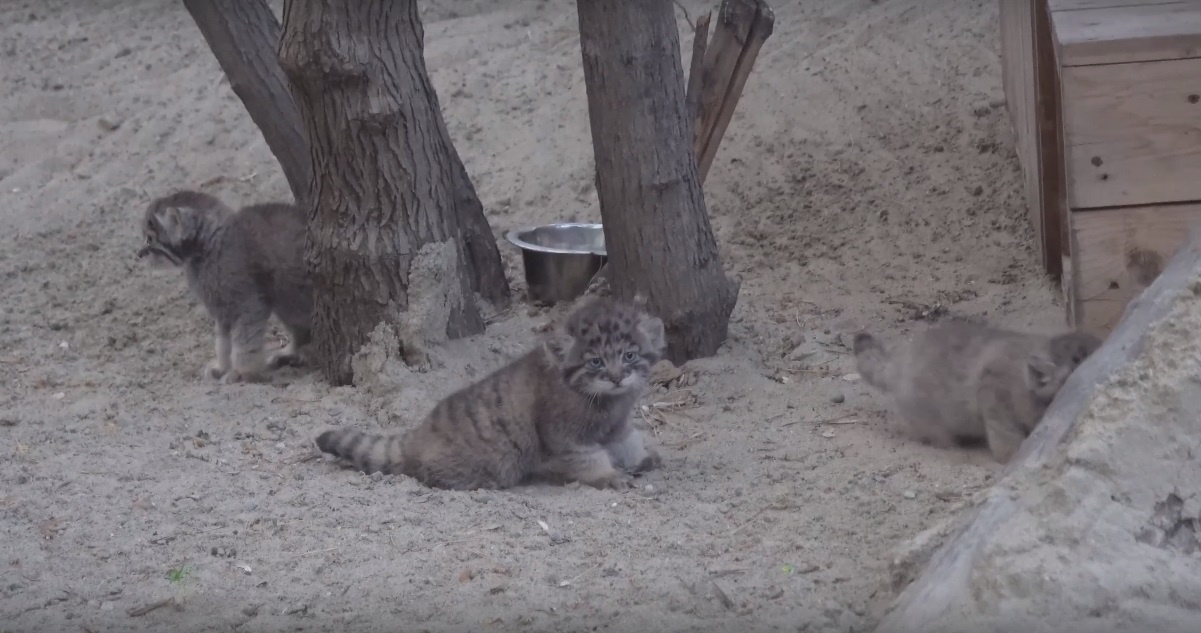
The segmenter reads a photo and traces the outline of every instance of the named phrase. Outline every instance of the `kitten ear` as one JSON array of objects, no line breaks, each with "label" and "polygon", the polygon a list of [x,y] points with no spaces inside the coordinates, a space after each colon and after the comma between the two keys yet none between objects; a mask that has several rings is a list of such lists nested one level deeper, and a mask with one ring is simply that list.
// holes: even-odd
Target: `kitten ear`
[{"label": "kitten ear", "polygon": [[1037,388],[1044,387],[1049,384],[1056,369],[1056,365],[1051,359],[1040,353],[1034,353],[1029,356],[1027,360],[1027,375],[1031,385]]},{"label": "kitten ear", "polygon": [[182,238],[184,231],[182,224],[182,214],[181,210],[173,206],[169,206],[160,210],[156,217],[161,228],[166,237],[174,241]]},{"label": "kitten ear", "polygon": [[639,332],[644,336],[655,351],[661,353],[666,346],[665,333],[665,327],[663,322],[660,318],[648,315],[641,320],[638,325]]}]

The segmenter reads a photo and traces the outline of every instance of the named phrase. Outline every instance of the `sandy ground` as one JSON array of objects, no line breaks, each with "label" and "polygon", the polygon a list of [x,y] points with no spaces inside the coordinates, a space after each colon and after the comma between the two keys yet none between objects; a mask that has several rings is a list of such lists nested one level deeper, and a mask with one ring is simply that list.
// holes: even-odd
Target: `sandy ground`
[{"label": "sandy ground", "polygon": [[[239,204],[289,195],[271,155],[180,4],[169,0],[48,0],[0,7],[0,379],[0,628],[6,630],[381,630],[387,624],[430,630],[867,630],[895,594],[890,563],[898,546],[961,509],[1000,469],[983,453],[926,448],[895,431],[880,399],[844,376],[854,370],[844,345],[859,327],[899,335],[922,326],[916,305],[1045,331],[1061,327],[1063,311],[1038,270],[1003,102],[995,1],[987,0],[814,0],[776,3],[777,21],[708,179],[706,197],[727,267],[744,280],[728,343],[716,357],[688,364],[683,379],[648,396],[646,424],[667,463],[629,494],[541,487],[486,494],[430,491],[400,477],[375,480],[310,455],[310,438],[332,422],[394,428],[414,423],[436,399],[520,351],[551,314],[520,304],[479,336],[432,350],[439,369],[419,375],[382,361],[361,387],[331,389],[310,372],[286,370],[269,385],[223,387],[198,379],[212,349],[209,321],[176,274],[151,272],[136,261],[139,215],[150,198],[179,187],[199,187]],[[599,219],[573,4],[510,0],[424,2],[428,61],[450,128],[497,231],[535,222]],[[522,291],[517,253],[502,243],[510,276]],[[130,616],[131,610],[171,598],[180,604]],[[685,0],[692,17],[716,3]]]}]

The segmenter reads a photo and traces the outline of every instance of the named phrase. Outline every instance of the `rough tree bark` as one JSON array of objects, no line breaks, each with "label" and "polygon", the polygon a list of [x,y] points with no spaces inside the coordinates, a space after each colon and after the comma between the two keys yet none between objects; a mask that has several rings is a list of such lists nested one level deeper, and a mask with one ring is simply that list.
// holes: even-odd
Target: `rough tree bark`
[{"label": "rough tree bark", "polygon": [[398,323],[409,306],[410,270],[423,247],[439,243],[456,245],[451,279],[458,284],[458,301],[452,301],[446,333],[451,338],[482,332],[484,325],[472,296],[467,255],[456,214],[456,169],[423,59],[423,31],[415,2],[391,2],[387,0],[289,0],[285,5],[279,61],[291,84],[311,144],[314,172],[306,253],[316,287],[314,329],[318,360],[328,381],[345,385],[352,380],[351,359],[381,322]]},{"label": "rough tree bark", "polygon": [[184,0],[184,4],[228,79],[232,88],[263,135],[268,146],[279,162],[295,199],[303,205],[309,189],[311,178],[311,158],[298,111],[278,61],[276,49],[280,33],[280,24],[265,0]]},{"label": "rough tree bark", "polygon": [[609,261],[611,286],[618,298],[630,299],[637,291],[646,294],[649,308],[665,320],[668,342],[667,358],[677,363],[714,354],[727,337],[729,317],[737,300],[739,284],[725,276],[707,215],[692,146],[692,124],[686,110],[684,78],[672,0],[578,0],[577,5],[584,72],[596,166],[597,187]]},{"label": "rough tree bark", "polygon": [[[186,7],[252,119],[261,130],[269,147],[280,163],[295,199],[303,205],[311,184],[311,158],[303,123],[277,55],[282,27],[265,0],[183,0]],[[455,206],[472,274],[473,289],[500,310],[510,304],[510,291],[495,238],[484,214],[482,205],[463,163],[454,147],[441,115],[437,116],[439,140],[449,148],[455,172]],[[429,94],[435,109],[440,112],[433,90]]]}]

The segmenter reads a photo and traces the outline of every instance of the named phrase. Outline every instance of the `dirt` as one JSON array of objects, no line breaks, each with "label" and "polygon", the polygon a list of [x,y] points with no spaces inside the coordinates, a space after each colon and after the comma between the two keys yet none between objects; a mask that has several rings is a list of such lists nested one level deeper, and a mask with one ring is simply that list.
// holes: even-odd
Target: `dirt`
[{"label": "dirt", "polygon": [[[898,552],[912,551],[910,539],[945,522],[988,486],[1000,467],[983,452],[924,447],[896,430],[882,402],[853,377],[848,335],[863,328],[898,337],[945,313],[981,317],[1006,326],[1050,331],[1063,326],[1064,312],[1037,262],[1002,91],[996,1],[816,0],[776,4],[776,30],[764,48],[706,183],[706,199],[725,263],[743,282],[727,345],[647,396],[641,421],[666,463],[629,494],[548,486],[479,494],[432,491],[402,477],[371,478],[312,455],[311,438],[333,423],[393,429],[415,423],[438,398],[519,353],[555,313],[519,302],[476,337],[428,346],[428,371],[415,371],[376,348],[355,361],[361,386],[331,388],[309,370],[283,369],[269,385],[220,386],[199,376],[212,351],[211,324],[177,274],[151,271],[136,260],[140,213],[151,198],[179,187],[201,188],[236,204],[289,197],[281,171],[179,2],[164,0],[49,1],[0,7],[0,276],[4,300],[0,305],[0,628],[7,630],[382,630],[387,624],[429,630],[867,630],[912,571]],[[599,220],[576,19],[571,3],[449,0],[423,3],[428,64],[454,139],[498,233],[542,221]],[[509,277],[522,293],[520,257],[502,241]],[[691,18],[717,3],[684,0]],[[683,66],[692,40],[681,10]]]}]

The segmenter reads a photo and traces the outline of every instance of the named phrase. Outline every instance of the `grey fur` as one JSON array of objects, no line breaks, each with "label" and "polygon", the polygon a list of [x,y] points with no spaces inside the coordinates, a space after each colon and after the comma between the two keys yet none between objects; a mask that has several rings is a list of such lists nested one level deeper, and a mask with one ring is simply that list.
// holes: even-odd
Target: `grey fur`
[{"label": "grey fur", "polygon": [[[199,192],[183,190],[150,202],[141,225],[146,244],[138,251],[138,258],[149,258],[152,266],[184,267],[188,285],[215,321],[215,359],[204,368],[204,375],[225,382],[260,381],[264,369],[300,362],[300,348],[311,341],[312,288],[303,258],[305,239],[305,218],[297,206],[286,203],[253,204],[235,212],[214,196]],[[264,360],[263,342],[269,318],[273,312],[282,323],[291,339],[285,348]]]},{"label": "grey fur", "polygon": [[432,487],[451,489],[508,488],[533,479],[561,483],[576,481],[595,487],[621,489],[630,485],[629,474],[655,468],[662,463],[657,453],[645,447],[641,433],[631,424],[635,405],[647,387],[650,368],[660,358],[665,345],[663,321],[644,312],[641,306],[601,299],[589,302],[569,315],[565,323],[538,345],[514,361],[440,401],[415,429],[390,435],[375,435],[348,428],[325,431],[315,440],[320,450],[348,459],[361,471],[406,474]]},{"label": "grey fur", "polygon": [[952,319],[918,333],[912,341],[891,351],[869,333],[856,334],[853,345],[858,370],[866,383],[891,397],[898,411],[918,435],[939,445],[985,440],[996,460],[1007,463],[1037,424],[1069,375],[1103,343],[1098,337],[1079,331],[1050,336],[1018,332]]}]

